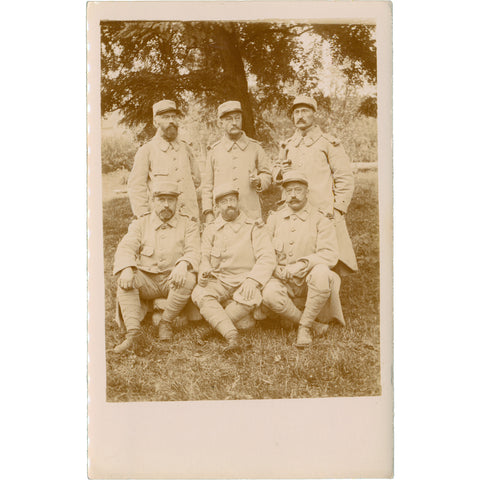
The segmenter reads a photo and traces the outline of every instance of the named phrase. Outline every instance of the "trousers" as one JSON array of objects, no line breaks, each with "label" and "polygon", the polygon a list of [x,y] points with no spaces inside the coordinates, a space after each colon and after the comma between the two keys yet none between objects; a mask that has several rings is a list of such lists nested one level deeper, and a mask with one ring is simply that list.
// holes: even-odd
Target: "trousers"
[{"label": "trousers", "polygon": [[158,298],[166,298],[167,300],[164,308],[163,321],[171,321],[180,313],[187,303],[190,297],[192,291],[196,283],[196,276],[191,272],[187,272],[187,279],[183,288],[171,288],[168,280],[170,272],[155,274],[136,270],[134,280],[134,287],[128,290],[124,289],[119,286],[117,290],[117,300],[122,317],[127,331],[139,330],[140,324],[148,310],[148,301]]}]

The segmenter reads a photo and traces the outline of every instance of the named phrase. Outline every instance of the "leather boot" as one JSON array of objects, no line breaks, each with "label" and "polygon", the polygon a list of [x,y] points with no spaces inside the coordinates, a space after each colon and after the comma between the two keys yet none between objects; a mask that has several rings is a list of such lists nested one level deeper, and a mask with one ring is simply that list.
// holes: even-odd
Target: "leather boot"
[{"label": "leather boot", "polygon": [[152,315],[152,322],[154,326],[158,327],[162,319],[162,311],[154,311]]},{"label": "leather boot", "polygon": [[228,352],[239,351],[241,348],[239,340],[239,335],[237,331],[233,331],[233,332],[228,333],[226,337],[224,338],[228,341],[227,346],[225,346],[223,350],[224,352]]},{"label": "leather boot", "polygon": [[297,333],[297,338],[295,346],[299,348],[302,348],[310,345],[313,341],[311,329],[310,328],[303,325],[299,325]]},{"label": "leather boot", "polygon": [[330,290],[321,291],[315,289],[310,286],[308,290],[307,298],[304,310],[300,320],[300,324],[298,329],[296,346],[302,348],[310,345],[313,341],[312,332],[316,318],[329,298],[330,294]]},{"label": "leather boot", "polygon": [[159,324],[158,336],[160,341],[169,341],[172,339],[173,335],[171,323],[167,321],[163,320],[161,320]]},{"label": "leather boot", "polygon": [[141,336],[141,334],[139,330],[136,330],[132,331],[128,331],[125,340],[114,348],[113,352],[119,354],[123,353],[128,350],[135,347],[137,343]]}]

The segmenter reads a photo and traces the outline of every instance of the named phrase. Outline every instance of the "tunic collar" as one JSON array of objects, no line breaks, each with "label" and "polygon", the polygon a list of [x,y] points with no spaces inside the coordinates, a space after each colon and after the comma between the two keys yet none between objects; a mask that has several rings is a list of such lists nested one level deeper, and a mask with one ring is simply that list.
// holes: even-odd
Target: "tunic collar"
[{"label": "tunic collar", "polygon": [[160,147],[160,149],[164,152],[165,152],[170,148],[171,148],[177,152],[179,148],[179,144],[178,139],[173,140],[172,142],[168,142],[163,138],[159,129],[157,132],[154,137]]},{"label": "tunic collar", "polygon": [[322,131],[318,125],[313,125],[306,133],[303,137],[299,129],[296,130],[294,136],[293,134],[292,140],[295,146],[298,147],[302,141],[303,141],[306,146],[309,147],[315,143],[322,135]]},{"label": "tunic collar", "polygon": [[224,227],[227,224],[231,225],[232,229],[237,233],[244,222],[245,224],[246,215],[241,211],[239,215],[234,221],[228,222],[220,215],[217,217],[214,223],[215,227],[217,231]]},{"label": "tunic collar", "polygon": [[225,135],[223,136],[221,141],[227,151],[231,151],[232,147],[233,149],[234,144],[237,144],[239,148],[243,151],[247,147],[249,142],[247,137],[243,131],[242,134],[239,139],[235,141],[230,139],[229,137]]},{"label": "tunic collar", "polygon": [[312,206],[309,202],[307,202],[303,209],[297,212],[291,209],[291,208],[287,203],[285,208],[282,212],[282,218],[286,219],[287,218],[293,217],[297,217],[303,221],[307,219],[311,212],[313,207]]},{"label": "tunic collar", "polygon": [[163,222],[158,216],[155,212],[152,212],[152,225],[155,230],[156,230],[160,228],[164,229],[168,227],[167,226],[175,229],[178,223],[178,212],[176,212],[172,218],[166,222]]}]

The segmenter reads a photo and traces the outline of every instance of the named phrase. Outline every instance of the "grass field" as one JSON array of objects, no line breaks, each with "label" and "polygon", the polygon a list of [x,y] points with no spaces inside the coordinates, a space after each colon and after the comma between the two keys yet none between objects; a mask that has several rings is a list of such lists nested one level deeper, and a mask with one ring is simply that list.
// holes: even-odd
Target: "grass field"
[{"label": "grass field", "polygon": [[[258,322],[256,328],[242,335],[242,353],[227,355],[221,352],[222,339],[215,336],[200,344],[195,333],[198,323],[192,323],[177,331],[171,344],[161,345],[155,338],[156,331],[148,315],[143,324],[148,346],[141,357],[131,353],[119,357],[110,350],[124,338],[114,321],[116,288],[112,274],[113,257],[118,243],[133,217],[126,196],[116,197],[104,191],[104,231],[106,318],[107,401],[119,402],[134,401],[164,401],[326,397],[380,395],[379,260],[378,230],[377,175],[376,170],[356,173],[356,190],[346,218],[359,263],[359,272],[343,279],[341,295],[347,327],[331,326],[325,337],[315,339],[312,348],[299,351],[292,345],[295,340],[295,332],[282,330],[274,321]],[[264,199],[264,206],[271,206],[273,199],[271,195]]]}]

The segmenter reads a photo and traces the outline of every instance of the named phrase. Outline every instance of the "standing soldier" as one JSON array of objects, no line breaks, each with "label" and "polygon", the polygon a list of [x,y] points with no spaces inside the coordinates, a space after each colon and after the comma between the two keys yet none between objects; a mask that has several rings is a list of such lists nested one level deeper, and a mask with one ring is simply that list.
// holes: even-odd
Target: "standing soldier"
[{"label": "standing soldier", "polygon": [[178,200],[177,208],[194,219],[199,219],[199,212],[196,189],[200,186],[201,180],[200,170],[187,143],[177,138],[178,130],[178,117],[180,112],[172,100],[161,100],[153,105],[153,123],[157,130],[155,136],[140,148],[136,154],[133,167],[128,180],[128,192],[133,213],[137,217],[150,213],[149,202],[152,181],[172,181],[177,183],[180,194]]},{"label": "standing soldier", "polygon": [[[215,187],[214,196],[220,215],[205,228],[202,238],[201,260],[198,283],[192,294],[192,300],[199,307],[201,315],[229,342],[225,350],[235,350],[239,348],[238,333],[236,325],[247,316],[255,307],[260,305],[262,299],[260,291],[270,278],[275,265],[275,253],[268,233],[261,219],[257,220],[249,219],[239,208],[239,192],[232,183]],[[231,299],[234,301],[225,306],[226,302]]]},{"label": "standing soldier", "polygon": [[[119,274],[118,281],[117,300],[119,307],[119,313],[128,332],[125,341],[113,350],[117,353],[121,353],[133,346],[140,337],[140,324],[148,309],[147,301],[167,297],[163,313],[155,323],[159,323],[159,339],[167,341],[172,338],[172,324],[186,305],[196,282],[196,274],[200,257],[200,240],[198,223],[179,212],[176,207],[179,195],[178,184],[174,182],[160,182],[153,184],[152,212],[132,222],[127,233],[118,245],[114,262],[114,274]],[[160,316],[155,310],[155,300],[153,304],[154,316]]]},{"label": "standing soldier", "polygon": [[317,102],[313,98],[303,95],[296,97],[290,111],[296,130],[294,135],[281,145],[280,158],[272,171],[275,183],[281,183],[283,174],[290,169],[299,170],[308,177],[310,186],[309,191],[309,202],[315,207],[334,219],[339,251],[339,261],[335,269],[340,273],[349,273],[357,271],[358,267],[355,255],[345,222],[345,216],[354,191],[354,179],[349,159],[344,149],[336,138],[322,132],[319,126],[314,124],[315,114],[317,110]]},{"label": "standing soldier", "polygon": [[259,142],[246,136],[242,129],[242,111],[240,101],[228,101],[218,106],[218,122],[224,133],[222,139],[212,145],[209,149],[206,161],[202,193],[202,206],[206,223],[210,223],[214,219],[213,206],[213,191],[216,186],[231,182],[239,192],[239,208],[250,218],[254,219],[261,218],[261,207],[259,197],[259,193],[268,189],[271,184],[271,164]]},{"label": "standing soldier", "polygon": [[[285,323],[298,327],[296,347],[307,347],[312,341],[312,331],[318,334],[324,334],[329,325],[319,323],[315,320],[323,313],[322,321],[329,322],[333,316],[344,325],[344,320],[338,295],[340,277],[330,269],[338,262],[337,240],[333,222],[309,202],[308,183],[305,175],[298,171],[290,170],[283,175],[283,186],[285,197],[285,206],[268,217],[267,227],[272,238],[277,257],[278,264],[274,271],[273,277],[266,285],[263,291],[263,302],[266,307],[280,317]],[[293,300],[305,305],[303,312],[299,310]]]}]

